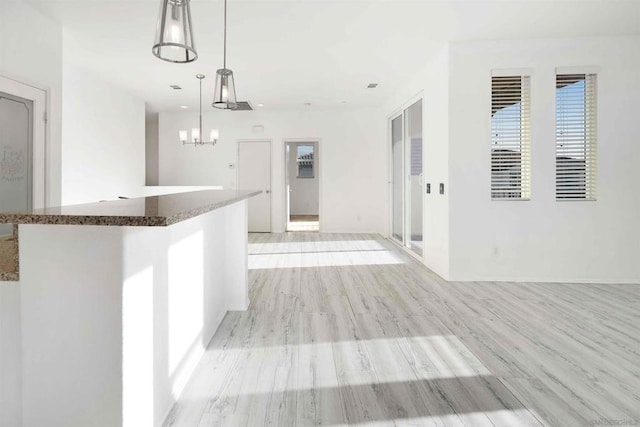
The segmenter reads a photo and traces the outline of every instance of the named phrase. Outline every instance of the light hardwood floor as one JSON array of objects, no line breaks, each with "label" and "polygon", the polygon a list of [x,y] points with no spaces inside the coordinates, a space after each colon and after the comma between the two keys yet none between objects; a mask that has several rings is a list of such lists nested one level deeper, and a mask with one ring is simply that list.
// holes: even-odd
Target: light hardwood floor
[{"label": "light hardwood floor", "polygon": [[640,425],[640,285],[506,283],[488,282],[446,282],[380,236],[304,233],[249,235],[251,304],[249,311],[228,313],[186,389],[166,421],[167,426],[260,426],[355,425],[378,426],[535,426]]}]

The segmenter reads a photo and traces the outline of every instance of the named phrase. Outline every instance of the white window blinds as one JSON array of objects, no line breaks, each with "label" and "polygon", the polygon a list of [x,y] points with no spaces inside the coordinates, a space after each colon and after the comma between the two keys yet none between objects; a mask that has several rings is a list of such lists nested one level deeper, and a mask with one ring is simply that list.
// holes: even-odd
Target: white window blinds
[{"label": "white window blinds", "polygon": [[597,160],[596,141],[597,137],[596,118],[596,74],[557,74],[556,79],[556,200],[596,200],[596,168]]},{"label": "white window blinds", "polygon": [[491,143],[491,196],[493,200],[502,200],[509,199],[526,200],[530,198],[531,169],[530,164],[530,76],[492,76],[491,130],[492,134]]}]

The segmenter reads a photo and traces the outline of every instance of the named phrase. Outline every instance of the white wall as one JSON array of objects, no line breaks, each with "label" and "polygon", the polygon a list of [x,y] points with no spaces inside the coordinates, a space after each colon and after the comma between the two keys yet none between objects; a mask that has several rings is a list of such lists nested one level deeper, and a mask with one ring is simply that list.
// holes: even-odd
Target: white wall
[{"label": "white wall", "polygon": [[[226,188],[236,188],[236,170],[227,166],[237,161],[237,140],[242,139],[272,139],[272,231],[283,232],[285,223],[284,175],[285,169],[284,139],[295,140],[319,139],[319,163],[321,232],[387,232],[387,204],[385,188],[387,184],[386,147],[382,136],[385,131],[384,122],[376,120],[378,110],[369,108],[326,111],[278,112],[204,112],[203,117],[203,133],[208,136],[209,129],[216,127],[220,132],[220,140],[216,146],[181,146],[177,131],[197,126],[197,112],[160,113],[160,146],[159,165],[160,185],[222,185]],[[264,125],[264,132],[253,133],[253,125]]]},{"label": "white wall", "polygon": [[[640,68],[640,37],[635,37],[483,42],[452,44],[450,54],[450,115],[449,119],[451,184],[451,278],[457,280],[507,280],[629,282],[640,280],[638,269],[638,251],[639,231],[638,226],[640,170],[637,166],[640,150],[637,136],[640,132],[637,108],[640,91],[638,72]],[[600,66],[598,77],[598,157],[597,202],[556,202],[554,194],[555,151],[555,78],[554,73],[557,66]],[[532,199],[526,202],[490,201],[490,77],[492,68],[531,68],[532,138]]]},{"label": "white wall", "polygon": [[60,199],[61,104],[62,80],[62,31],[60,25],[50,18],[44,15],[23,1],[0,0],[0,74],[49,91],[48,95],[49,131],[47,138],[47,188],[50,205],[59,205]]},{"label": "white wall", "polygon": [[[144,186],[144,103],[72,66],[72,62],[81,60],[81,52],[63,48],[63,33],[60,25],[23,1],[0,0],[0,74],[48,90],[48,119],[46,179],[49,204],[73,203],[114,197],[119,191]],[[0,401],[0,425],[21,425],[22,413],[20,372],[22,355],[21,346],[20,297],[19,283],[0,282]]]},{"label": "white wall", "polygon": [[[421,97],[423,101],[422,106],[423,167],[424,184],[431,183],[431,194],[424,194],[423,213],[424,217],[423,230],[424,247],[423,260],[428,267],[445,279],[449,277],[449,185],[448,104],[448,47],[442,44],[433,57],[427,59],[423,68],[414,71],[414,77],[407,79],[407,83],[396,91],[396,95],[381,107],[379,121],[385,123],[385,151],[390,157],[390,119]],[[445,195],[440,195],[437,191],[439,183],[445,183]],[[387,217],[387,230],[390,230],[390,207],[386,209]],[[385,167],[389,181],[391,181],[390,162]],[[390,186],[387,185],[386,201],[390,204]]]},{"label": "white wall", "polygon": [[[40,13],[23,1],[0,0],[0,75],[49,90],[49,132],[47,136],[48,153],[47,176],[49,199],[52,205],[59,205],[60,197],[61,88],[62,84],[62,41],[61,28],[56,22]],[[20,426],[22,421],[21,384],[21,352],[20,291],[19,284],[14,282],[0,282],[0,426]]]},{"label": "white wall", "polygon": [[[319,166],[317,151],[317,143],[309,142],[301,143],[289,143],[290,148],[289,165],[288,163],[289,171],[290,199],[290,215],[319,215],[319,182],[318,175],[315,169]],[[314,176],[311,178],[298,178],[297,159],[297,145],[308,145],[310,144],[314,145],[314,154],[315,158],[314,165]]]},{"label": "white wall", "polygon": [[[144,102],[80,69],[75,65],[83,52],[65,48],[64,53],[63,86],[63,141],[62,164],[62,204],[76,204],[116,198],[118,195],[145,185],[145,106]],[[65,29],[64,41],[73,36]]]}]

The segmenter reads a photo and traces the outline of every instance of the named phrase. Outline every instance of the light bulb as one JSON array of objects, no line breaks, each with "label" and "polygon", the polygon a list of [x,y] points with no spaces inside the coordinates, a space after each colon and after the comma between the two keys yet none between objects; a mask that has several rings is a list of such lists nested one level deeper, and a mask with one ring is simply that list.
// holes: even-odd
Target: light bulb
[{"label": "light bulb", "polygon": [[211,142],[216,141],[219,137],[219,133],[218,129],[212,129],[210,132],[210,140]]},{"label": "light bulb", "polygon": [[181,43],[181,34],[180,27],[178,22],[174,21],[175,22],[171,23],[169,34],[170,41],[174,43]]},{"label": "light bulb", "polygon": [[199,128],[192,128],[192,132],[191,130],[192,136],[192,141],[194,142],[198,142],[200,139],[200,133]]},{"label": "light bulb", "polygon": [[180,130],[179,133],[180,141],[182,142],[186,142],[187,140],[187,131],[185,130]]}]

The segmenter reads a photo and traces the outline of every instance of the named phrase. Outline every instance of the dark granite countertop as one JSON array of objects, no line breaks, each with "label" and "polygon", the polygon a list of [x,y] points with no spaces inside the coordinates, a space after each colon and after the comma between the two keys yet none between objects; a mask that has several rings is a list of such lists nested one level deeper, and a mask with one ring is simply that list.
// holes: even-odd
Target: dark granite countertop
[{"label": "dark granite countertop", "polygon": [[30,211],[7,213],[0,212],[0,223],[31,224],[94,225],[117,226],[166,226],[179,222],[260,194],[262,191],[216,190],[201,190],[172,194],[67,206],[36,209]]}]

